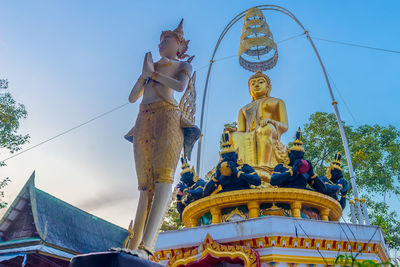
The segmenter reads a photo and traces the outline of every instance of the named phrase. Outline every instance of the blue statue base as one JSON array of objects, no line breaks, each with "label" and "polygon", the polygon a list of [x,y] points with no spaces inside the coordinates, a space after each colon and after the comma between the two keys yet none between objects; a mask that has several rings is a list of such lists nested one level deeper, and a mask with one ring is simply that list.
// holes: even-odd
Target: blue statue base
[{"label": "blue statue base", "polygon": [[163,266],[158,264],[124,252],[116,251],[110,251],[106,252],[101,252],[85,254],[76,256],[71,260],[70,267],[130,267],[134,266],[153,267],[158,267]]}]

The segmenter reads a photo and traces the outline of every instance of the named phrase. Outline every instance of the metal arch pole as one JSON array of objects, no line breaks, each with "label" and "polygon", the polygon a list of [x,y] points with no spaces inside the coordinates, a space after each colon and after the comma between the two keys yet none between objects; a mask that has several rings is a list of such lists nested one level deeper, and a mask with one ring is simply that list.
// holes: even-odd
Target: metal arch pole
[{"label": "metal arch pole", "polygon": [[[246,11],[248,10],[246,10],[237,15],[236,17],[232,19],[224,29],[221,34],[214,49],[209,65],[203,94],[202,105],[200,123],[200,128],[201,132],[203,131],[204,115],[205,105],[206,99],[209,80],[210,75],[215,56],[219,46],[223,38],[229,29],[240,19],[245,15],[243,15]],[[203,134],[202,134],[198,144],[197,155],[196,171],[199,176],[200,176],[201,159],[201,152],[202,146]]]},{"label": "metal arch pole", "polygon": [[[354,193],[354,197],[358,199],[359,197],[355,179],[353,167],[350,153],[348,145],[348,141],[345,133],[341,117],[339,111],[337,102],[334,97],[326,71],[319,54],[312,40],[307,31],[306,30],[306,35],[310,42],[316,54],[324,75],[329,91],[331,97],[332,103],[339,127],[344,148],[347,162],[349,167],[350,179]],[[355,201],[356,211],[356,216],[359,220],[359,224],[363,224],[362,213],[360,203],[359,201]]]},{"label": "metal arch pole", "polygon": [[[351,182],[354,193],[355,198],[359,198],[358,192],[354,175],[354,172],[347,139],[337,104],[326,71],[325,67],[319,54],[317,49],[308,32],[296,17],[288,10],[284,8],[277,5],[260,5],[256,7],[262,10],[271,10],[280,12],[287,15],[291,18],[301,27],[310,43],[316,55],[322,69],[332,102],[332,103],[339,127],[347,161],[349,169]],[[245,10],[232,19],[224,29],[218,41],[213,53],[210,63],[207,75],[203,96],[201,116],[200,129],[203,130],[204,110],[206,97],[209,78],[211,70],[215,55],[221,41],[226,33],[243,15],[247,10]],[[363,224],[363,220],[362,216],[361,207],[359,201],[355,201],[357,216],[360,224]],[[202,139],[200,139],[198,147],[197,160],[197,171],[199,175],[200,169],[201,151]]]},{"label": "metal arch pole", "polygon": [[[202,105],[200,123],[200,130],[203,131],[205,104],[206,99],[209,80],[210,75],[215,56],[221,42],[225,35],[228,31],[239,19],[243,18],[245,13],[248,10],[245,10],[234,17],[227,25],[221,33],[213,52],[212,57],[211,57],[207,74],[206,81],[203,93]],[[263,10],[273,10],[281,12],[292,18],[294,20],[301,25],[297,19],[293,16],[285,9],[278,6],[270,5],[255,6],[258,7],[264,7]],[[202,134],[198,144],[197,155],[196,171],[198,175],[200,175],[201,163],[201,153],[203,140]],[[278,8],[285,10],[283,11],[276,8]],[[267,6],[272,8],[266,8]]]}]

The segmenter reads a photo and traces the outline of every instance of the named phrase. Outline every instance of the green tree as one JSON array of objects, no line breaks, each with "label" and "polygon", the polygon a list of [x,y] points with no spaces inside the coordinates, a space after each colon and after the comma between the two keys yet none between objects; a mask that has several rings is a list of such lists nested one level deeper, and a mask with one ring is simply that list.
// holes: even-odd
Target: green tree
[{"label": "green tree", "polygon": [[[341,152],[344,156],[344,151],[342,146],[341,137],[335,115],[331,113],[316,112],[309,117],[309,121],[302,127],[302,132],[303,146],[306,152],[307,159],[311,160],[316,172],[320,175],[324,174],[327,167],[337,152]],[[352,128],[345,125],[344,123],[344,127],[347,134],[352,133]]]},{"label": "green tree", "polygon": [[[355,127],[344,125],[345,130],[349,143],[349,147],[354,169],[356,181],[361,196],[367,199],[368,208],[372,223],[380,226],[385,234],[386,241],[390,248],[395,249],[400,249],[400,224],[397,213],[390,210],[386,202],[386,195],[400,196],[400,189],[399,185],[400,177],[400,133],[394,126],[366,125]],[[303,127],[303,144],[306,152],[305,156],[313,163],[317,174],[324,175],[327,168],[337,152],[341,152],[343,156],[343,165],[345,178],[349,178],[348,170],[340,135],[335,115],[331,113],[316,112],[309,117],[309,121]]]},{"label": "green tree", "polygon": [[[17,103],[9,92],[0,93],[0,152],[5,151],[10,153],[14,153],[19,150],[20,150],[22,145],[28,142],[29,138],[29,135],[24,135],[17,133],[20,126],[20,120],[26,118],[27,112],[24,105]],[[0,208],[4,208],[7,204],[4,200],[4,193],[3,189],[11,180],[7,177],[0,181]],[[0,162],[0,166],[4,166],[6,164],[4,162]]]},{"label": "green tree", "polygon": [[172,200],[170,204],[167,211],[166,215],[163,221],[161,226],[160,231],[168,231],[180,229],[184,228],[184,226],[180,218],[179,214],[176,207],[176,200]]}]

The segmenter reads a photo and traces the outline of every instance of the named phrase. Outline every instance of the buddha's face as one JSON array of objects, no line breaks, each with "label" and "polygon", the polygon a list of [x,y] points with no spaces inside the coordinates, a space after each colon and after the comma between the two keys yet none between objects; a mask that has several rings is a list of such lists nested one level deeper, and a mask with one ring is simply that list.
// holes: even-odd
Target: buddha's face
[{"label": "buddha's face", "polygon": [[256,99],[261,97],[268,96],[270,91],[270,86],[268,86],[266,79],[263,77],[259,77],[257,78],[251,79],[249,83],[250,89],[250,90],[252,97]]},{"label": "buddha's face", "polygon": [[163,38],[161,40],[159,46],[159,52],[161,57],[175,58],[177,55],[180,46],[177,41],[175,37],[171,34],[165,34]]}]

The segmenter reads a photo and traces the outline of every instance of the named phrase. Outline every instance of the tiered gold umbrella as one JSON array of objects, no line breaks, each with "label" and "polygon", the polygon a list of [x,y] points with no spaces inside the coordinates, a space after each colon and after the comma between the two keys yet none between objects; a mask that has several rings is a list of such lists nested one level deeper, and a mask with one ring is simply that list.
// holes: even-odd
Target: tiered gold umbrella
[{"label": "tiered gold umbrella", "polygon": [[239,64],[247,70],[254,72],[258,70],[265,71],[271,69],[276,65],[278,58],[278,54],[276,44],[274,43],[272,34],[267,24],[262,11],[257,8],[251,8],[246,13],[244,17],[244,23],[240,40],[239,53]]}]

